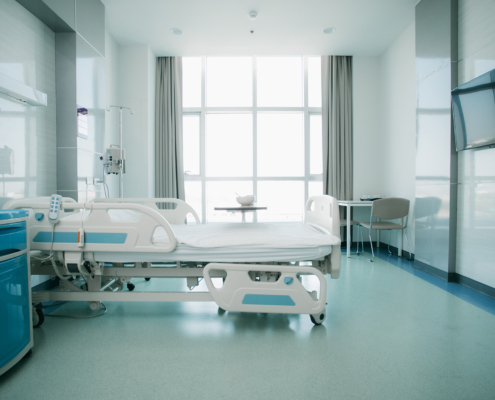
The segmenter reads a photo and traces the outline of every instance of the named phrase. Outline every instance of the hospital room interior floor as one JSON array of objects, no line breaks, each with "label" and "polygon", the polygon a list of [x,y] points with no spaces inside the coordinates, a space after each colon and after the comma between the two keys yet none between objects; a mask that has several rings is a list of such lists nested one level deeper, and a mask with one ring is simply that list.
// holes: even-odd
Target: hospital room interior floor
[{"label": "hospital room interior floor", "polygon": [[[446,283],[412,268],[412,263],[383,252],[372,264],[354,255],[348,260],[343,252],[341,279],[328,279],[327,318],[322,326],[313,326],[308,315],[287,315],[220,312],[214,303],[140,303],[108,302],[105,316],[91,319],[46,318],[44,325],[35,331],[33,353],[0,378],[0,399],[329,399],[486,399],[495,397],[495,301],[457,285]],[[134,279],[136,290],[183,290],[184,280],[173,281]],[[66,303],[53,314],[91,315],[87,303]]]}]

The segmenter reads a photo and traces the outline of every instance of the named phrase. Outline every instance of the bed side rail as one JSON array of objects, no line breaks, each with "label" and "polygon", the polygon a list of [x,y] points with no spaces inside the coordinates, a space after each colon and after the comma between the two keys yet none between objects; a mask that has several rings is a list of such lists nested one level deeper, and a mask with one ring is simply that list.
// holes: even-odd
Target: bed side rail
[{"label": "bed side rail", "polygon": [[[184,225],[188,214],[191,214],[194,218],[197,225],[201,223],[198,215],[194,209],[188,204],[186,202],[179,199],[169,198],[100,198],[92,200],[92,202],[99,203],[132,203],[141,204],[158,212],[172,225]],[[162,209],[158,208],[157,203],[171,203],[176,204],[176,209]]]},{"label": "bed side rail", "polygon": [[[87,218],[83,220],[83,225],[86,232],[97,232],[103,230],[118,233],[127,233],[128,242],[126,239],[124,248],[113,251],[142,252],[170,252],[174,250],[177,244],[177,240],[174,231],[166,219],[158,212],[148,207],[139,204],[127,203],[129,204],[117,203],[80,203],[66,204],[62,203],[61,209],[73,208],[74,209],[91,211]],[[113,221],[108,214],[109,209],[122,209],[136,211],[142,213],[138,221]],[[158,246],[153,244],[152,240],[155,229],[159,226],[163,228],[166,232],[170,242],[168,245]],[[94,243],[93,247],[104,246],[101,250],[110,251],[107,243]],[[90,243],[86,242],[84,251],[93,251]],[[77,224],[79,221],[71,221]],[[98,247],[94,250],[100,250]]]},{"label": "bed side rail", "polygon": [[[328,195],[322,195],[320,196],[313,196],[309,198],[306,204],[304,214],[304,222],[315,226],[341,239],[340,230],[340,222],[339,207],[337,199]],[[336,279],[340,276],[341,256],[341,245],[340,244],[332,246],[332,252],[330,256],[330,274],[332,278]]]},{"label": "bed side rail", "polygon": [[[77,203],[72,199],[61,203],[61,211],[71,214],[86,210],[90,211],[89,215],[82,219],[61,219],[55,226],[55,240],[53,246],[53,251],[92,252],[98,251],[113,252],[172,252],[178,243],[174,231],[166,219],[158,212],[146,206],[130,203],[126,204],[118,203]],[[51,234],[53,225],[48,222],[48,217],[38,221],[34,216],[30,221],[28,229],[31,242],[30,249],[50,251],[51,247]],[[49,201],[39,201],[32,199],[25,199],[29,201],[8,205],[17,208],[29,208],[40,214],[48,215]],[[107,212],[112,209],[132,210],[140,213],[139,220],[121,221],[111,219]],[[153,245],[153,235],[157,227],[162,227],[168,236],[169,242],[162,245]],[[85,242],[83,248],[78,248],[77,237],[80,228],[84,228]]]},{"label": "bed side rail", "polygon": [[[28,198],[14,199],[10,200],[4,204],[3,209],[25,209],[30,210],[29,219],[35,219],[37,215],[43,214],[44,217],[46,217],[49,209],[51,197],[47,196],[43,196],[41,197]],[[67,216],[76,212],[68,206],[65,210],[60,210],[60,218]],[[66,204],[75,204],[77,203],[74,199],[67,197],[63,197],[62,202]]]}]

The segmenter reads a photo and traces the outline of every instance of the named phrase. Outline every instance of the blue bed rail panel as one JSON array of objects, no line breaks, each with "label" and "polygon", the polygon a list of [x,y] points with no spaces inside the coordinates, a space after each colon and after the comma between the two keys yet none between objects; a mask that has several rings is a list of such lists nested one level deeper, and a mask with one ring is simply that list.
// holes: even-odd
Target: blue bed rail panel
[{"label": "blue bed rail panel", "polygon": [[[95,244],[125,244],[127,237],[127,233],[111,233],[85,232],[85,242]],[[78,232],[55,232],[54,237],[54,243],[78,243]],[[52,232],[38,232],[32,242],[39,243],[51,243],[52,239]]]},{"label": "blue bed rail panel", "polygon": [[255,294],[246,294],[243,299],[242,304],[253,305],[258,305],[279,306],[295,306],[295,303],[289,295],[277,295]]}]

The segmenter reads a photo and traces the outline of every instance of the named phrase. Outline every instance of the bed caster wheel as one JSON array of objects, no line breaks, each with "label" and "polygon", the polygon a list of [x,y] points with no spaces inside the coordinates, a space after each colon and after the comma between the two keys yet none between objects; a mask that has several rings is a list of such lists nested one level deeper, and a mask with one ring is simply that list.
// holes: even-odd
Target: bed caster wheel
[{"label": "bed caster wheel", "polygon": [[90,302],[89,305],[91,310],[95,311],[99,309],[100,307],[100,302],[98,301],[94,301],[96,302]]},{"label": "bed caster wheel", "polygon": [[33,313],[33,328],[37,328],[41,326],[44,322],[45,316],[42,308],[34,308]]},{"label": "bed caster wheel", "polygon": [[325,318],[325,314],[323,312],[319,314],[316,314],[310,315],[311,322],[316,325],[321,325],[323,322]]},{"label": "bed caster wheel", "polygon": [[150,281],[151,278],[145,278],[144,277],[145,281]]},{"label": "bed caster wheel", "polygon": [[133,291],[135,289],[135,285],[132,283],[127,283],[127,287],[129,291]]}]

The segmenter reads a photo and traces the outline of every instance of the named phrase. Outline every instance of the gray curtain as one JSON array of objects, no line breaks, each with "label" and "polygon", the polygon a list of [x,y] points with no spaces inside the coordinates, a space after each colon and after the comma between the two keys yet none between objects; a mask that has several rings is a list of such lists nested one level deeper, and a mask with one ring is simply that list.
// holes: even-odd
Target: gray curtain
[{"label": "gray curtain", "polygon": [[185,199],[183,170],[182,135],[182,57],[157,57],[156,80],[155,149],[155,197]]},{"label": "gray curtain", "polygon": [[353,200],[353,161],[352,86],[352,56],[322,56],[321,60],[322,70],[322,117],[323,139],[323,177],[324,193],[332,196],[340,200]]}]

